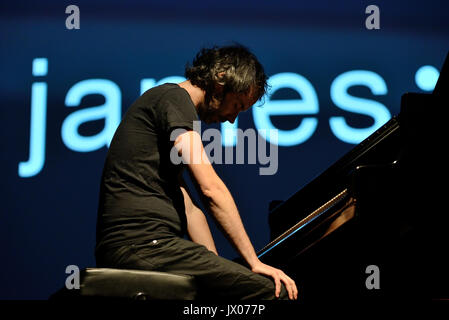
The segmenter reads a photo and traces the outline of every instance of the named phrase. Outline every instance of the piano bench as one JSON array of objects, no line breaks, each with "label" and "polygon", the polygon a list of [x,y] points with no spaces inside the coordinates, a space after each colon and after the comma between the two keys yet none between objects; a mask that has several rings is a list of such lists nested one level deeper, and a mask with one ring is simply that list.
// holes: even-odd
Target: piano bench
[{"label": "piano bench", "polygon": [[80,272],[80,288],[69,290],[65,288],[54,294],[51,299],[79,298],[83,299],[102,298],[106,298],[134,300],[195,300],[197,296],[197,287],[193,276],[175,274],[163,272],[124,269],[102,268],[86,268]]}]

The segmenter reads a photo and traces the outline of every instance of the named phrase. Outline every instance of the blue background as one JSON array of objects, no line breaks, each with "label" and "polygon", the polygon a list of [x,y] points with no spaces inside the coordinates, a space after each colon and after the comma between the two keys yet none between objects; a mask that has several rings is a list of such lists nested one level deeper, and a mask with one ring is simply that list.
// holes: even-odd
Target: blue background
[{"label": "blue background", "polygon": [[[292,1],[280,0],[236,1],[84,1],[75,2],[59,1],[3,1],[0,6],[1,134],[1,183],[0,238],[3,249],[0,258],[0,299],[45,299],[64,284],[66,266],[74,264],[82,268],[94,265],[95,226],[99,181],[107,147],[84,153],[76,152],[66,147],[61,138],[61,126],[65,118],[75,111],[103,104],[105,99],[98,95],[86,96],[77,108],[67,108],[64,102],[68,90],[79,81],[96,78],[108,79],[120,87],[122,115],[140,93],[140,80],[146,78],[161,79],[168,76],[183,75],[184,67],[201,47],[237,41],[250,48],[263,64],[269,76],[283,72],[293,72],[304,76],[313,86],[319,100],[318,127],[309,140],[295,146],[279,147],[279,170],[274,176],[259,176],[259,165],[215,165],[216,169],[234,196],[248,233],[257,251],[270,240],[267,218],[269,200],[285,200],[315,177],[354,146],[338,139],[329,128],[329,117],[344,116],[352,127],[366,127],[372,125],[372,119],[364,115],[344,111],[336,106],[330,96],[331,83],[339,75],[347,71],[360,69],[374,71],[386,81],[388,93],[376,97],[365,87],[351,87],[349,94],[381,102],[394,115],[399,112],[401,95],[406,92],[424,92],[415,83],[415,73],[422,65],[431,65],[439,69],[449,48],[449,5],[443,1]],[[18,163],[29,159],[31,84],[37,81],[48,83],[45,165],[38,174],[27,178],[18,177]],[[380,8],[380,30],[365,29],[365,8],[372,3]],[[71,4],[79,5],[81,22],[79,30],[67,30],[65,7]],[[236,253],[211,221],[211,225],[219,253],[228,258],[234,258]],[[48,74],[42,78],[32,75],[32,61],[38,57],[48,58]],[[301,123],[301,116],[273,118],[273,123],[282,129],[293,129]],[[80,134],[88,136],[102,131],[104,121],[93,121],[80,126]],[[239,115],[239,128],[254,128],[252,112]],[[278,98],[300,99],[297,93],[284,89],[279,91]]]}]

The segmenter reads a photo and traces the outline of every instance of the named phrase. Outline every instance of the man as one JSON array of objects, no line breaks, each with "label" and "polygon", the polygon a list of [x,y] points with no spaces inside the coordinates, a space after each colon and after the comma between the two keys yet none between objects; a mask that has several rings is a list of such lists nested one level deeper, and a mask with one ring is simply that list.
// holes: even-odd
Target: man
[{"label": "man", "polygon": [[[199,134],[193,130],[193,122],[199,118],[206,123],[234,121],[239,113],[248,109],[266,93],[267,78],[261,65],[253,54],[240,45],[201,50],[185,73],[187,80],[179,84],[165,84],[146,91],[127,111],[112,140],[106,160],[101,181],[97,228],[96,260],[97,266],[164,271],[195,276],[200,287],[207,297],[241,299],[297,299],[297,289],[293,280],[280,270],[262,263],[257,257],[254,249],[246,233],[232,196],[207,159]],[[200,209],[194,204],[182,178],[181,171],[186,165],[206,206],[236,249],[251,269],[218,256],[206,218]],[[169,158],[174,148],[185,164],[175,165]],[[174,129],[186,129],[173,138]],[[183,239],[186,232],[191,240]]]}]

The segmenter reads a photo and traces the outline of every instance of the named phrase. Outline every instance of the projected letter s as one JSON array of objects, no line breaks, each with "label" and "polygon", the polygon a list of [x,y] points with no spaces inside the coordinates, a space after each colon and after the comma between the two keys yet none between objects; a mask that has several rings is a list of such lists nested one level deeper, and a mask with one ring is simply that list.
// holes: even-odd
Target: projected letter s
[{"label": "projected letter s", "polygon": [[[66,96],[65,103],[68,107],[72,107],[79,106],[82,97],[91,94],[102,94],[106,101],[104,105],[88,108],[74,112],[67,117],[62,125],[61,134],[63,141],[67,147],[75,151],[82,152],[88,152],[96,150],[106,145],[109,146],[111,140],[116,129],[120,122],[121,114],[121,94],[120,89],[114,82],[104,79],[89,79],[77,83],[69,90]],[[78,134],[78,127],[84,122],[96,120],[105,117],[105,127],[101,132],[95,135],[87,137]]]},{"label": "projected letter s", "polygon": [[338,76],[333,82],[330,90],[332,101],[340,108],[347,111],[368,115],[374,119],[374,123],[371,127],[365,128],[353,128],[348,126],[344,118],[339,116],[329,118],[330,128],[337,138],[347,143],[358,144],[391,118],[389,110],[382,104],[376,101],[355,97],[348,94],[347,91],[349,87],[357,85],[363,85],[368,87],[374,95],[383,95],[387,93],[387,87],[385,82],[381,76],[373,72],[364,70],[352,70],[344,73]]}]

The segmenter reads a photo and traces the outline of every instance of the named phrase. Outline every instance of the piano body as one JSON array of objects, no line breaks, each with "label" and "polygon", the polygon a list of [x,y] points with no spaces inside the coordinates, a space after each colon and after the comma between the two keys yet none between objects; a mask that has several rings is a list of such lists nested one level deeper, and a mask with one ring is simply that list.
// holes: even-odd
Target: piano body
[{"label": "piano body", "polygon": [[257,253],[261,261],[282,269],[295,280],[300,290],[299,301],[314,302],[327,300],[404,299],[412,298],[437,299],[449,298],[448,238],[449,229],[445,190],[447,181],[444,175],[447,171],[443,157],[447,143],[443,138],[444,121],[443,112],[449,105],[448,92],[449,58],[448,54],[433,94],[406,93],[402,96],[400,113],[287,200],[279,203],[270,210],[269,217],[271,241]]}]

